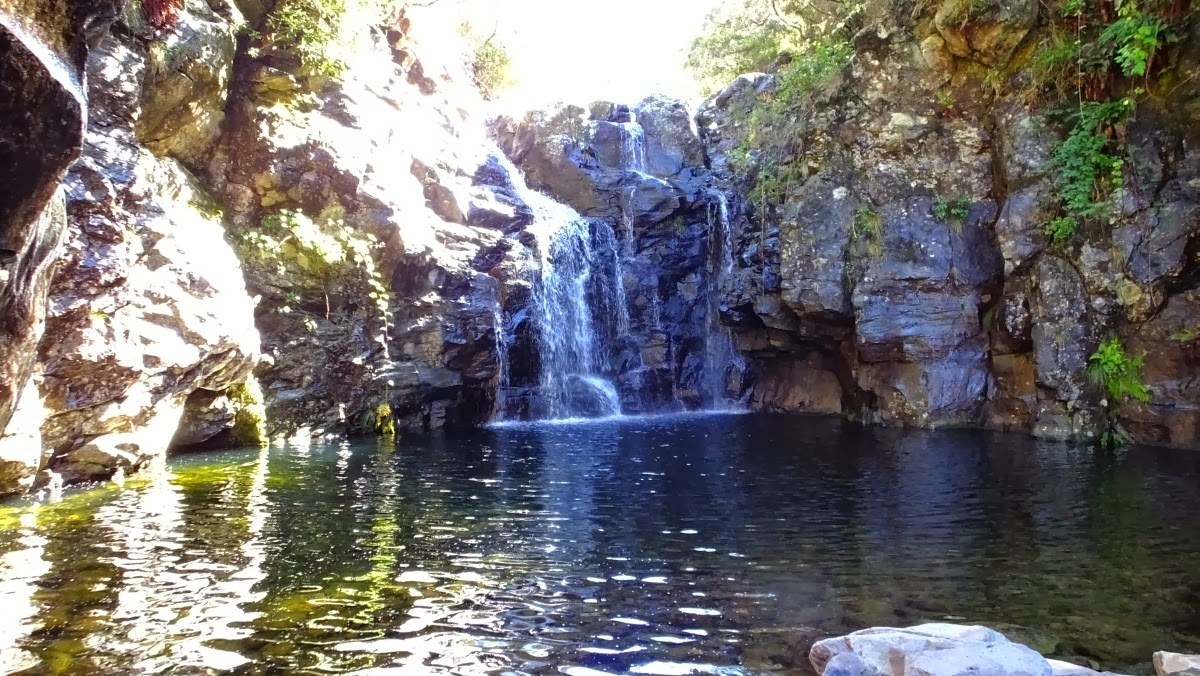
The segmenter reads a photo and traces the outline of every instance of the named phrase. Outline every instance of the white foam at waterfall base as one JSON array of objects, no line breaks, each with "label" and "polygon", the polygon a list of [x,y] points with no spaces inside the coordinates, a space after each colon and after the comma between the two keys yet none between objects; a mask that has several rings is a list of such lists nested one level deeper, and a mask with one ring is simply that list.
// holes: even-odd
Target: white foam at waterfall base
[{"label": "white foam at waterfall base", "polygon": [[595,393],[603,404],[605,410],[599,417],[613,416],[621,414],[621,410],[618,392],[612,382],[599,377],[582,377],[578,380],[591,388]]},{"label": "white foam at waterfall base", "polygon": [[726,409],[705,409],[690,411],[677,411],[631,415],[620,414],[597,417],[576,417],[536,420],[500,420],[489,423],[486,427],[496,429],[534,429],[542,427],[604,425],[616,423],[644,425],[652,423],[668,424],[701,418],[747,415],[751,412],[743,408],[730,408]]}]

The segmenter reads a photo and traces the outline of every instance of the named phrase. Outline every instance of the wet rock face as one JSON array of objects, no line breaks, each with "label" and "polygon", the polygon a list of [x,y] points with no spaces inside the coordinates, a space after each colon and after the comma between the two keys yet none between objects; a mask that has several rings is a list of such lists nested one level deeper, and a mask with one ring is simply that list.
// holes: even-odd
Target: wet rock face
[{"label": "wet rock face", "polygon": [[190,393],[200,388],[219,392],[245,379],[256,361],[259,341],[253,325],[253,305],[246,292],[239,263],[226,241],[220,219],[202,210],[209,198],[197,182],[177,161],[157,157],[139,143],[131,124],[144,99],[146,56],[124,40],[111,35],[97,45],[88,61],[92,113],[84,153],[66,177],[68,233],[51,289],[48,332],[39,349],[40,387],[46,410],[41,430],[43,446],[54,453],[50,466],[70,480],[108,477],[118,468],[131,472],[165,455]]},{"label": "wet rock face", "polygon": [[[505,322],[521,323],[535,264],[534,242],[525,231],[536,216],[520,195],[498,149],[482,134],[483,123],[465,117],[475,93],[458,91],[452,75],[421,61],[421,38],[403,17],[387,29],[387,40],[366,41],[340,82],[311,87],[315,105],[291,106],[288,115],[279,115],[277,82],[307,88],[304,75],[279,59],[246,57],[237,76],[254,86],[238,88],[226,108],[225,132],[208,161],[214,194],[224,204],[246,268],[249,293],[260,298],[255,314],[266,359],[256,372],[264,392],[269,433],[287,436],[301,429],[316,434],[373,433],[377,411],[391,409],[399,434],[487,422],[495,411],[499,374],[497,328]],[[258,251],[245,240],[273,217],[300,213],[328,233],[349,233],[367,248],[374,272],[368,276],[361,265],[335,267],[332,272],[290,251]]]},{"label": "wet rock face", "polygon": [[[695,117],[707,164],[725,192],[733,196],[733,266],[719,278],[721,320],[731,328],[755,378],[751,406],[771,409],[812,407],[789,381],[813,383],[814,358],[839,381],[848,413],[891,426],[982,425],[1060,439],[1089,440],[1114,421],[1120,432],[1137,441],[1197,446],[1193,396],[1181,388],[1200,365],[1181,318],[1200,279],[1200,204],[1196,190],[1200,153],[1195,152],[1195,92],[1177,93],[1175,101],[1141,110],[1123,138],[1138,168],[1113,198],[1114,222],[1083,227],[1067,245],[1051,245],[1044,226],[1061,213],[1051,157],[1066,131],[1061,120],[1017,93],[1022,87],[993,87],[1000,75],[1025,82],[1018,45],[1040,38],[1036,2],[976,4],[942,0],[907,16],[894,15],[854,36],[854,55],[844,69],[800,99],[784,162],[792,178],[786,193],[769,200],[754,189],[754,171],[738,166],[749,106],[773,96],[773,75],[743,75],[702,105]],[[1102,338],[1119,335],[1131,356],[1143,355],[1150,402],[1107,402],[1084,372]]]},{"label": "wet rock face", "polygon": [[[101,0],[24,0],[0,5],[0,121],[0,185],[5,186],[0,202],[0,333],[0,430],[6,429],[32,371],[37,343],[43,332],[47,288],[52,264],[65,226],[61,198],[54,196],[64,171],[79,154],[83,137],[86,105],[81,83],[88,42],[102,35],[116,15],[118,3]],[[38,469],[37,462],[10,462],[7,456],[0,464],[11,468],[0,473],[0,495],[17,489]]]},{"label": "wet rock face", "polygon": [[863,363],[859,370],[859,387],[877,396],[879,416],[884,423],[924,426],[974,422],[986,393],[988,340],[979,320],[984,286],[997,280],[1000,262],[981,224],[994,210],[983,204],[960,225],[957,233],[934,217],[931,199],[914,198],[882,208],[881,219],[882,253],[865,261],[864,276],[854,287],[852,302],[855,312],[856,345]]},{"label": "wet rock face", "polygon": [[702,148],[693,130],[688,110],[681,101],[653,96],[632,108],[604,102],[593,103],[590,111],[574,105],[530,112],[523,119],[499,118],[492,131],[502,150],[524,171],[529,187],[543,191],[588,216],[601,217],[617,223],[629,215],[638,225],[649,226],[673,215],[676,211],[697,201],[707,181]]}]

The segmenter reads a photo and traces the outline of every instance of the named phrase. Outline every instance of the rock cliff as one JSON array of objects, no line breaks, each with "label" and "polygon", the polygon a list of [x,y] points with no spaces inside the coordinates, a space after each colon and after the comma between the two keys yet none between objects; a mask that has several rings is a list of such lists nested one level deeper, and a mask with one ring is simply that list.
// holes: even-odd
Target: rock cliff
[{"label": "rock cliff", "polygon": [[[1090,224],[1066,242],[1053,242],[1046,228],[1056,215],[1061,179],[1054,155],[1076,119],[1047,102],[1032,81],[1036,55],[1049,48],[1052,9],[1035,3],[973,3],[969,12],[949,0],[903,11],[899,4],[877,4],[871,25],[854,36],[848,65],[804,95],[774,149],[787,179],[779,197],[762,199],[763,163],[741,161],[755,106],[776,98],[776,75],[746,75],[702,104],[696,120],[710,166],[726,190],[741,195],[735,215],[735,269],[721,280],[721,319],[732,326],[754,376],[750,401],[763,409],[855,414],[872,423],[926,427],[962,425],[1029,431],[1049,438],[1088,439],[1099,437],[1111,417],[1121,435],[1150,444],[1200,444],[1196,328],[1200,238],[1196,169],[1197,88],[1186,82],[1148,95],[1119,133],[1128,152],[1121,189],[1112,195],[1111,222]],[[1144,356],[1145,400],[1111,397],[1085,376],[1091,355],[1112,335],[1133,355]],[[1190,64],[1196,48],[1195,26],[1180,19],[1182,36],[1166,62]]]},{"label": "rock cliff", "polygon": [[2,411],[8,425],[0,442],[0,495],[27,489],[42,469],[72,482],[134,471],[162,458],[169,449],[260,442],[269,436],[438,428],[448,421],[476,425],[493,415],[498,381],[496,311],[506,293],[528,287],[528,250],[504,236],[530,223],[528,207],[496,178],[499,153],[466,111],[480,100],[455,65],[424,62],[407,16],[371,17],[337,79],[309,70],[261,6],[188,1],[163,20],[134,5],[80,4],[65,27],[46,18],[63,7],[15,7],[4,24],[4,81],[25,97],[4,101],[4,167],[23,166],[11,183],[23,189],[5,201],[4,367]]}]

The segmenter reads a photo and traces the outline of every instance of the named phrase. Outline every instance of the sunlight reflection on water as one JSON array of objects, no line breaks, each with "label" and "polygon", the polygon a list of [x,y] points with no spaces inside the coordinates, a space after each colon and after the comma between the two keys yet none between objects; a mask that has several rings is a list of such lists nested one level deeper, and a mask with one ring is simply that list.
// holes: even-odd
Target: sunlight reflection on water
[{"label": "sunlight reflection on water", "polygon": [[1108,668],[1146,671],[1152,649],[1200,650],[1200,572],[1191,564],[1200,553],[1200,456],[1148,448],[1101,456],[1011,436],[865,431],[826,420],[748,416],[666,416],[595,424],[514,426],[387,446],[365,443],[242,451],[181,457],[162,475],[68,494],[56,505],[16,501],[0,511],[0,672],[117,674],[210,669],[244,673],[649,674],[803,672],[806,646],[816,638],[865,626],[961,618],[993,625],[1069,657],[1089,656]]}]

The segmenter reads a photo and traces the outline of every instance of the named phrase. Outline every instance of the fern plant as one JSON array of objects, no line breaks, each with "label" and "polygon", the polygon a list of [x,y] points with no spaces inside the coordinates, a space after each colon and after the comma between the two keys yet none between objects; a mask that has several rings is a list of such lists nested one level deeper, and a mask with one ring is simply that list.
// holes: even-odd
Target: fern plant
[{"label": "fern plant", "polygon": [[970,206],[970,200],[962,198],[947,199],[939,196],[934,201],[932,208],[932,213],[937,220],[948,225],[952,229],[958,232],[969,216]]},{"label": "fern plant", "polygon": [[1110,400],[1130,398],[1143,403],[1149,401],[1150,395],[1141,379],[1141,372],[1143,365],[1143,356],[1131,356],[1127,354],[1119,338],[1115,337],[1106,338],[1090,357],[1087,372],[1090,381],[1104,390]]},{"label": "fern plant", "polygon": [[1057,247],[1063,246],[1072,238],[1078,227],[1078,223],[1075,218],[1068,216],[1062,216],[1047,223],[1044,227],[1044,231],[1050,239],[1052,244]]}]

